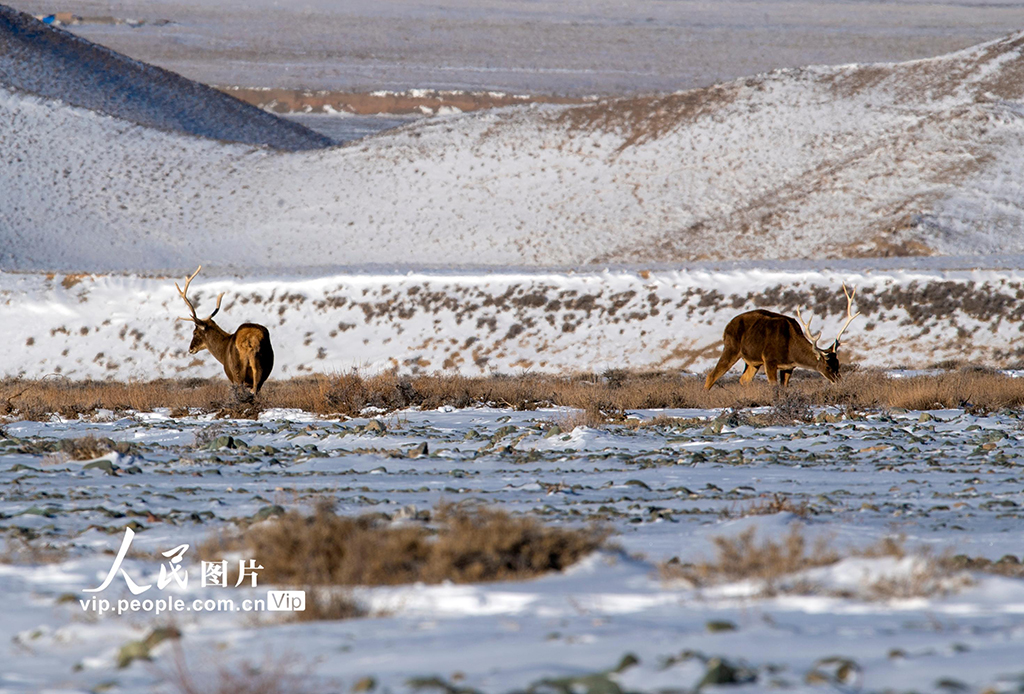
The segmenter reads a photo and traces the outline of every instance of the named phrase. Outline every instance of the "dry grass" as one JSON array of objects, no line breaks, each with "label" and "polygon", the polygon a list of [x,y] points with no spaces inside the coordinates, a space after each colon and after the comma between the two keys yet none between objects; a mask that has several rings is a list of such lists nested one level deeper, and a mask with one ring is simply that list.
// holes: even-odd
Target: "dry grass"
[{"label": "dry grass", "polygon": [[55,546],[43,540],[21,536],[12,531],[8,531],[8,535],[0,552],[0,563],[4,564],[35,565],[63,563],[68,557],[67,548]]},{"label": "dry grass", "polygon": [[476,507],[466,509],[445,505],[435,509],[431,528],[421,524],[391,524],[374,515],[352,517],[338,516],[328,504],[322,504],[309,518],[293,511],[277,519],[252,526],[235,538],[215,538],[200,549],[204,556],[218,557],[227,551],[242,551],[262,564],[261,580],[283,585],[316,586],[391,585],[416,582],[437,583],[448,580],[458,583],[524,579],[563,569],[604,544],[608,532],[597,529],[562,528],[544,525],[531,518],[510,515],[502,511]]},{"label": "dry grass", "polygon": [[726,582],[745,580],[762,581],[765,585],[765,593],[774,593],[780,579],[806,569],[834,564],[840,559],[839,555],[828,547],[827,541],[820,540],[809,548],[805,537],[799,527],[795,526],[779,543],[768,539],[758,544],[755,540],[755,529],[751,528],[732,538],[719,536],[713,538],[717,555],[714,560],[687,565],[672,559],[661,565],[661,577],[668,579],[683,579],[697,586],[706,586]]},{"label": "dry grass", "polygon": [[132,450],[132,444],[125,442],[116,442],[108,438],[97,438],[90,435],[85,437],[61,439],[58,443],[56,450],[71,460],[83,461],[96,459],[112,452],[116,452],[122,455],[129,455]]},{"label": "dry grass", "polygon": [[805,518],[815,513],[808,502],[805,500],[795,504],[787,495],[775,493],[769,498],[765,498],[748,506],[742,508],[738,511],[728,511],[723,513],[723,517],[743,517],[759,515],[772,515],[785,512],[791,513],[801,518]]},{"label": "dry grass", "polygon": [[316,586],[305,586],[306,602],[304,610],[292,612],[290,616],[290,621],[299,622],[320,621],[352,619],[367,616],[368,612],[364,607],[354,600],[348,591],[334,587]]},{"label": "dry grass", "polygon": [[176,642],[174,648],[173,669],[169,672],[158,669],[158,673],[182,694],[301,694],[318,690],[308,684],[308,675],[297,673],[304,666],[293,657],[279,654],[261,659],[258,665],[248,662],[243,662],[232,666],[211,662],[207,669],[213,673],[195,674],[187,662],[180,643]]},{"label": "dry grass", "polygon": [[804,580],[793,580],[793,575],[806,570],[835,564],[845,557],[822,538],[810,546],[798,525],[779,541],[767,540],[757,543],[753,527],[734,537],[715,537],[716,558],[688,565],[672,559],[658,567],[664,580],[682,580],[697,587],[702,587],[743,580],[753,581],[762,584],[761,596],[770,596],[780,593],[827,594],[839,597],[873,600],[888,600],[937,595],[955,591],[971,583],[970,577],[964,573],[964,565],[945,557],[933,558],[926,551],[909,555],[901,538],[886,537],[871,546],[847,551],[846,557],[913,559],[913,564],[908,571],[864,581],[858,592],[831,590]]},{"label": "dry grass", "polygon": [[831,384],[816,374],[798,372],[784,392],[760,380],[743,387],[733,378],[704,392],[702,379],[666,372],[609,372],[603,375],[588,374],[469,377],[447,374],[401,376],[391,371],[367,377],[354,373],[313,375],[284,381],[270,380],[255,404],[237,394],[224,379],[166,379],[144,382],[71,381],[59,378],[36,380],[7,379],[0,382],[0,414],[30,419],[46,419],[53,413],[69,418],[95,413],[98,409],[148,411],[165,406],[178,416],[194,412],[218,412],[225,416],[255,416],[264,407],[288,407],[324,415],[354,416],[368,406],[387,411],[408,407],[435,408],[444,405],[459,407],[482,404],[529,410],[544,406],[567,406],[581,411],[588,422],[617,419],[628,409],[693,407],[698,408],[740,408],[771,405],[771,412],[758,418],[757,425],[808,420],[811,406],[834,405],[855,408],[904,408],[908,409],[969,408],[980,411],[1024,407],[1024,382],[991,371],[964,368],[940,374],[894,379],[874,370],[852,370],[837,384]]}]

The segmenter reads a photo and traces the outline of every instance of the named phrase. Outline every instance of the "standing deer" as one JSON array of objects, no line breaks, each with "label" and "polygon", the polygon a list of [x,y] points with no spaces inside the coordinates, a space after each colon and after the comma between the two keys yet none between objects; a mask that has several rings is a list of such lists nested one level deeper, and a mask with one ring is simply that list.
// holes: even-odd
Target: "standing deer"
[{"label": "standing deer", "polygon": [[273,367],[274,357],[268,328],[252,323],[243,323],[234,333],[228,334],[212,320],[220,309],[224,293],[218,296],[215,309],[207,319],[198,318],[192,303],[187,297],[188,286],[201,270],[201,266],[186,280],[184,290],[175,283],[176,288],[189,309],[192,316],[177,318],[193,322],[195,326],[189,351],[192,355],[206,348],[222,364],[228,380],[234,385],[249,389],[254,397],[258,392],[270,374]]},{"label": "standing deer", "polygon": [[770,384],[780,384],[786,386],[794,369],[798,366],[816,370],[831,382],[840,380],[838,350],[842,334],[859,313],[852,313],[853,292],[848,291],[844,283],[843,290],[847,300],[847,317],[834,342],[827,350],[817,346],[822,334],[820,330],[816,335],[811,332],[810,321],[804,322],[798,310],[797,315],[800,320],[762,309],[745,312],[733,318],[726,327],[723,336],[724,350],[716,366],[707,376],[704,387],[706,391],[741,358],[747,363],[739,383],[749,384],[763,365]]}]

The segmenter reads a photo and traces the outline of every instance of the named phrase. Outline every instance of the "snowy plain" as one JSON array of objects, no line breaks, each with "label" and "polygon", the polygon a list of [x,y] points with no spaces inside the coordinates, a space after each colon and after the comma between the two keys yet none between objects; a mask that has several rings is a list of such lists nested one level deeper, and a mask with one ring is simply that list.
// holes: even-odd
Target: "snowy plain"
[{"label": "snowy plain", "polygon": [[[1024,480],[1018,471],[1024,438],[1019,412],[979,416],[959,410],[870,414],[791,426],[712,425],[720,411],[631,411],[639,421],[667,414],[693,423],[640,428],[576,429],[552,436],[551,427],[565,411],[445,410],[399,411],[384,418],[385,433],[365,430],[368,419],[327,420],[292,411],[268,411],[255,422],[170,417],[164,412],[119,416],[102,412],[90,420],[6,423],[0,466],[3,529],[67,549],[57,564],[0,564],[0,586],[6,599],[0,691],[175,691],[174,663],[184,660],[195,681],[213,685],[219,669],[274,668],[287,660],[303,691],[345,691],[370,676],[382,691],[416,691],[415,679],[436,677],[451,685],[491,692],[522,690],[547,678],[581,677],[611,671],[630,653],[640,662],[608,678],[627,692],[693,691],[718,657],[742,674],[749,692],[781,687],[794,691],[950,691],[1017,691],[1024,676],[1024,581],[981,574],[956,576],[951,589],[931,596],[871,599],[867,586],[873,579],[913,580],[914,560],[848,559],[826,569],[806,571],[802,590],[764,598],[749,581],[698,589],[658,578],[657,564],[674,556],[688,562],[714,556],[712,538],[755,528],[760,538],[777,538],[796,525],[841,551],[900,534],[911,548],[988,557],[1019,556]],[[129,520],[137,532],[125,570],[140,584],[156,583],[163,552],[186,542],[193,547],[239,519],[264,517],[274,505],[308,511],[323,497],[334,498],[341,513],[385,512],[402,523],[440,502],[479,502],[563,524],[599,521],[610,526],[621,549],[598,553],[562,574],[519,583],[359,588],[352,595],[372,613],[367,618],[294,624],[277,613],[231,611],[105,614],[81,606],[108,572]],[[87,434],[132,443],[132,451],[89,464],[42,451],[44,443]],[[141,598],[261,598],[266,590],[198,586],[197,559],[186,551],[183,566],[192,573],[189,587],[154,588]],[[184,635],[153,648],[154,663],[116,664],[121,647],[171,623]],[[778,494],[808,509],[805,517],[756,511]],[[113,601],[131,598],[121,578],[96,596]],[[410,458],[409,451],[426,441],[430,455]],[[836,664],[852,662],[837,680]]]}]

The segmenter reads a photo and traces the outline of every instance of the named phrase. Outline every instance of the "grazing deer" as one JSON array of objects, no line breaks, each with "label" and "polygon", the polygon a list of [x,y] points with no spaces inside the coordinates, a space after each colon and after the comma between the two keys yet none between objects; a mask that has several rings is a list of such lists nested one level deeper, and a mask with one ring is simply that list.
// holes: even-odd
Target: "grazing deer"
[{"label": "grazing deer", "polygon": [[741,358],[747,364],[740,378],[740,384],[750,383],[763,365],[770,384],[780,384],[786,386],[794,369],[798,366],[816,370],[831,382],[840,380],[838,352],[841,336],[858,313],[852,313],[853,292],[849,292],[844,283],[843,290],[847,300],[847,317],[834,342],[827,350],[817,346],[822,333],[812,334],[809,320],[805,323],[797,310],[799,322],[793,318],[762,309],[745,312],[733,318],[726,327],[723,336],[724,350],[717,364],[707,377],[704,387],[706,391]]},{"label": "grazing deer", "polygon": [[192,316],[177,318],[193,322],[195,326],[189,351],[192,355],[206,348],[222,364],[228,379],[233,385],[248,388],[255,397],[273,369],[274,357],[268,329],[264,326],[252,323],[243,323],[234,333],[228,334],[212,320],[220,309],[224,293],[218,296],[215,309],[206,320],[197,317],[193,304],[187,297],[188,286],[201,270],[201,266],[186,280],[184,290],[175,283],[176,288],[189,309]]}]

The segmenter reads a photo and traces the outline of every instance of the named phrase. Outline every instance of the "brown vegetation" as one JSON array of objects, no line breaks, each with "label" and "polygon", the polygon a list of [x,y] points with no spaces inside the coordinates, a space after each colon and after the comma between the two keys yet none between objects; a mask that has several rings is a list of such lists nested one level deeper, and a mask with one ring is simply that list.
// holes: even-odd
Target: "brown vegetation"
[{"label": "brown vegetation", "polygon": [[720,536],[712,538],[717,554],[715,560],[688,564],[681,563],[675,558],[661,565],[662,577],[668,579],[683,579],[697,586],[706,586],[729,581],[755,580],[764,582],[766,592],[773,593],[780,578],[806,569],[833,564],[839,560],[839,555],[828,547],[827,541],[820,540],[811,547],[809,552],[806,540],[799,526],[795,526],[780,542],[766,540],[759,544],[755,542],[755,530],[751,528],[732,538]]},{"label": "brown vegetation", "polygon": [[33,530],[22,531],[23,535],[16,534],[18,530],[8,532],[0,552],[0,564],[7,564],[36,565],[61,563],[69,557],[67,548],[53,545],[45,540],[33,537]]},{"label": "brown vegetation", "polygon": [[219,537],[206,543],[200,550],[204,556],[219,557],[225,552],[241,549],[263,566],[259,578],[275,584],[305,586],[393,585],[416,582],[437,583],[447,580],[459,583],[524,579],[547,572],[562,570],[603,545],[608,532],[592,528],[564,528],[545,525],[534,519],[480,507],[462,508],[441,505],[433,514],[432,528],[420,523],[391,524],[374,515],[347,517],[337,515],[329,504],[322,504],[311,517],[293,511],[276,519],[251,526],[236,538]]},{"label": "brown vegetation", "polygon": [[[660,565],[661,577],[666,580],[682,580],[696,587],[703,587],[733,581],[752,580],[762,584],[761,594],[768,596],[779,593],[820,594],[876,600],[902,599],[946,593],[970,585],[971,579],[963,570],[971,567],[967,558],[932,557],[925,550],[910,554],[906,549],[902,538],[887,537],[868,547],[851,549],[841,555],[824,537],[809,546],[800,526],[794,526],[787,535],[777,542],[770,539],[758,543],[755,539],[755,529],[751,528],[734,537],[714,536],[716,558],[695,563],[682,563],[676,557]],[[805,580],[792,580],[793,574],[809,569],[832,565],[845,557],[872,558],[893,557],[899,560],[912,555],[917,561],[909,571],[865,581],[857,592],[833,591]]]},{"label": "brown vegetation", "polygon": [[479,404],[526,410],[560,405],[582,410],[588,423],[620,420],[625,410],[648,408],[737,408],[773,406],[772,416],[752,423],[779,423],[807,418],[810,405],[829,405],[856,408],[894,408],[917,409],[966,408],[980,411],[1024,407],[1024,382],[993,371],[967,368],[955,371],[904,378],[889,378],[883,371],[849,370],[840,382],[832,384],[813,374],[802,377],[797,371],[785,393],[761,380],[744,386],[726,378],[706,393],[699,379],[668,372],[651,372],[561,375],[527,374],[515,376],[466,377],[448,374],[402,376],[390,371],[367,377],[352,373],[316,375],[266,383],[255,407],[238,399],[223,379],[167,379],[134,382],[6,379],[0,382],[0,414],[29,419],[44,419],[55,413],[65,417],[94,414],[98,409],[148,411],[164,406],[176,417],[201,412],[219,412],[226,416],[253,416],[266,407],[296,408],[322,415],[356,416],[369,406],[388,411],[409,407],[436,408],[447,404],[458,408]]},{"label": "brown vegetation", "polygon": [[321,113],[340,112],[364,115],[383,114],[410,114],[421,115],[447,107],[466,112],[533,103],[578,104],[585,100],[578,98],[541,95],[537,96],[503,94],[491,92],[439,91],[361,93],[320,90],[301,90],[277,88],[250,88],[233,86],[217,88],[242,101],[276,113]]},{"label": "brown vegetation", "polygon": [[116,442],[107,437],[98,438],[91,435],[85,437],[60,439],[55,450],[72,460],[85,461],[99,458],[111,452],[116,452],[122,455],[127,455],[131,453],[132,445],[127,442]]},{"label": "brown vegetation", "polygon": [[157,668],[158,672],[182,694],[301,694],[318,690],[309,682],[308,666],[289,654],[268,655],[260,659],[258,664],[247,662],[226,665],[210,657],[198,673],[187,662],[181,645],[176,641],[174,646],[173,669],[167,671]]}]

